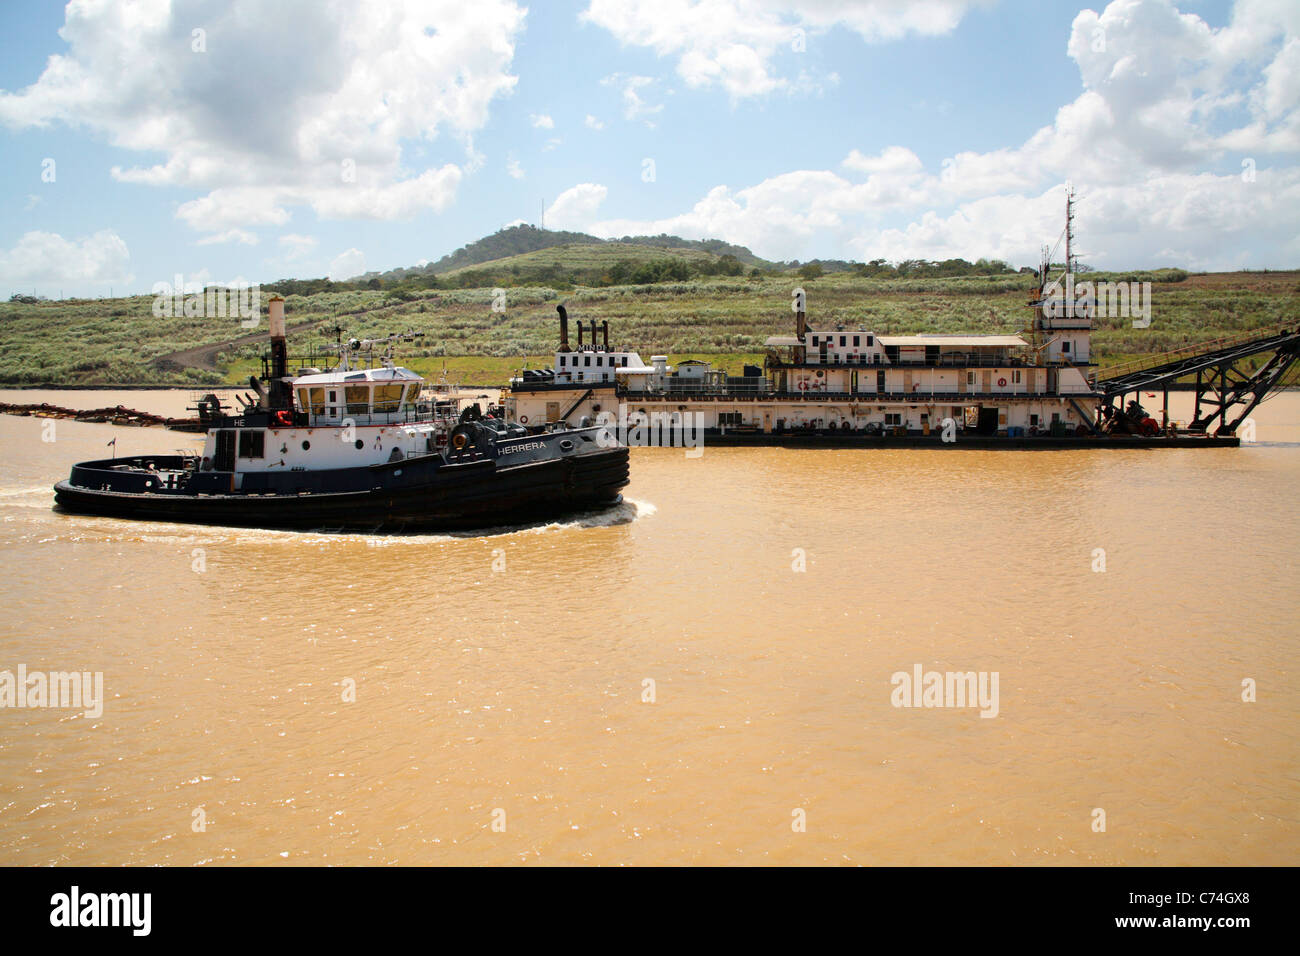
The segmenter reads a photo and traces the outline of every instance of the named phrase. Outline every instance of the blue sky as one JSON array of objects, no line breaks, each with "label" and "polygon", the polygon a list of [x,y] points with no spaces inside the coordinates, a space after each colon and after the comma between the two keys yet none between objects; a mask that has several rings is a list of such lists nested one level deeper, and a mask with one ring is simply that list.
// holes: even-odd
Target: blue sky
[{"label": "blue sky", "polygon": [[399,3],[182,0],[128,4],[86,0],[73,5],[7,3],[0,10],[7,57],[0,61],[0,133],[6,215],[0,228],[0,291],[58,296],[142,292],[173,278],[224,281],[355,274],[432,260],[513,221],[537,222],[609,236],[647,232],[727,239],[775,259],[999,257],[1030,265],[1059,232],[1065,180],[1077,185],[1083,260],[1101,267],[1279,268],[1300,266],[1300,4],[1285,0],[1228,3],[1119,0],[1108,5],[1002,0],[931,0],[927,3],[751,0],[587,0],[524,5],[505,0]]}]

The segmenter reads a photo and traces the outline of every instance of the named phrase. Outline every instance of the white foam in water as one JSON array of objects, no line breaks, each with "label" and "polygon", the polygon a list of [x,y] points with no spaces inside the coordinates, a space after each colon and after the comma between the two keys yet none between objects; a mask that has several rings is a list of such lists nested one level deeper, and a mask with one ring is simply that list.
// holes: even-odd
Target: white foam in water
[{"label": "white foam in water", "polygon": [[[75,523],[63,537],[73,541],[130,541],[173,546],[214,545],[232,541],[237,545],[290,544],[316,546],[347,545],[362,541],[371,547],[444,543],[468,539],[501,537],[517,534],[533,534],[576,529],[591,529],[624,525],[657,512],[657,507],[648,502],[624,499],[619,505],[595,512],[580,514],[564,521],[550,521],[447,532],[406,534],[348,533],[187,525],[182,523],[133,521],[124,519],[69,515],[64,517]],[[21,506],[48,508],[49,502]]]},{"label": "white foam in water", "polygon": [[51,486],[42,485],[28,488],[20,488],[0,489],[0,498],[17,497],[36,495],[50,496],[52,499],[53,493]]}]

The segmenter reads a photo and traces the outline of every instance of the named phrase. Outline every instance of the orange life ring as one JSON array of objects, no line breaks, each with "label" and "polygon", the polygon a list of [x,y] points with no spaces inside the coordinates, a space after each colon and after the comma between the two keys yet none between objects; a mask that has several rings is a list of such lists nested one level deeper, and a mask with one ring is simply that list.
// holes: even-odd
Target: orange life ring
[{"label": "orange life ring", "polygon": [[997,383],[999,387],[1006,387],[1008,381],[1004,378],[999,378],[998,383]]}]

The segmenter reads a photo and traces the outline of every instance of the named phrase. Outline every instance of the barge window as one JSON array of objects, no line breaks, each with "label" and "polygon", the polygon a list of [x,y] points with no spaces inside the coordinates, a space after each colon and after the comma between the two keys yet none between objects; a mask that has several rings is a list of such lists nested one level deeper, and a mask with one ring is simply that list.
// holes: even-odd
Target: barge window
[{"label": "barge window", "polygon": [[239,431],[238,448],[238,455],[242,458],[264,458],[264,431],[257,429],[245,429]]},{"label": "barge window", "polygon": [[855,348],[860,346],[860,336],[853,336],[853,345]]},{"label": "barge window", "polygon": [[366,415],[369,411],[369,387],[364,385],[346,385],[345,390],[345,399],[348,415]]},{"label": "barge window", "polygon": [[313,415],[323,415],[325,406],[325,391],[323,387],[314,387],[310,389],[310,410]]}]

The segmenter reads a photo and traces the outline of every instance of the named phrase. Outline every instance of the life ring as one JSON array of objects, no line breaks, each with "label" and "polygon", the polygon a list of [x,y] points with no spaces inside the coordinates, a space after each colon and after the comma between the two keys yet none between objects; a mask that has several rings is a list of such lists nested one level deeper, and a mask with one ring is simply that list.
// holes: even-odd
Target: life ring
[{"label": "life ring", "polygon": [[1007,383],[1006,378],[1002,377],[1004,378],[999,378],[997,383],[999,387],[1006,387]]},{"label": "life ring", "polygon": [[527,424],[529,419],[527,415],[521,415],[518,420],[522,424]]},{"label": "life ring", "polygon": [[464,448],[468,443],[468,436],[463,432],[452,436],[452,444],[455,449],[460,450]]}]

